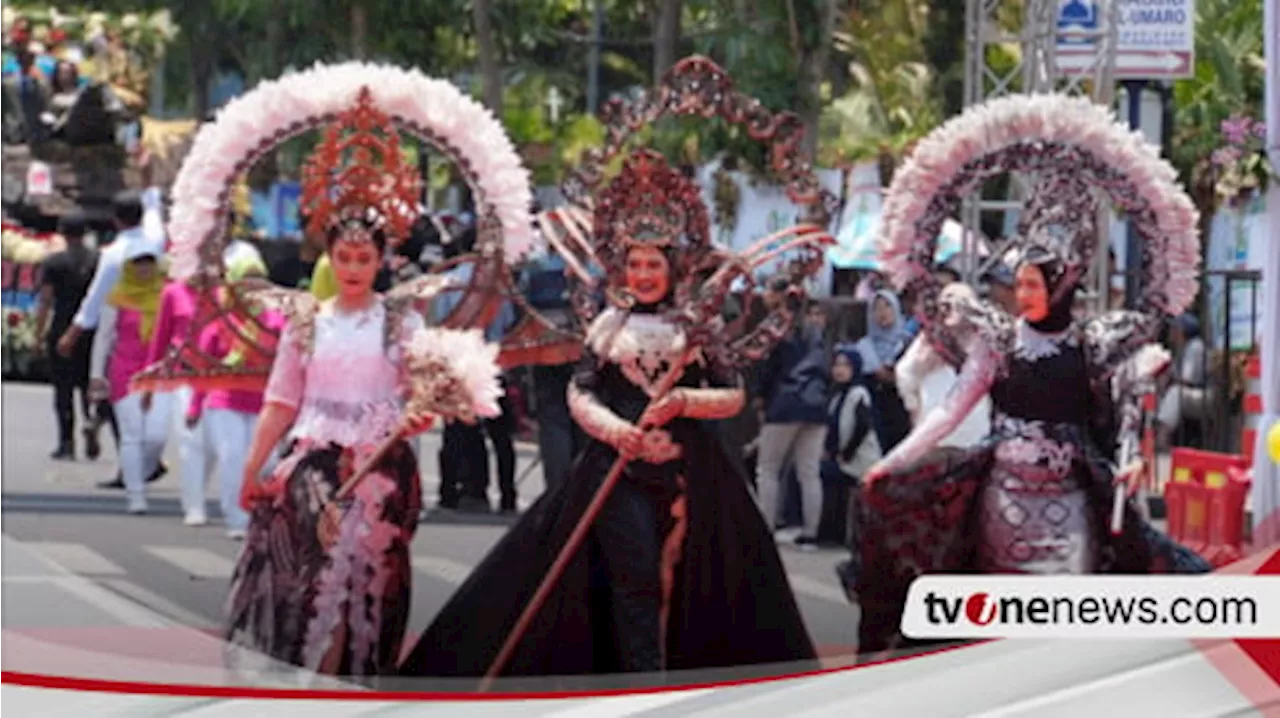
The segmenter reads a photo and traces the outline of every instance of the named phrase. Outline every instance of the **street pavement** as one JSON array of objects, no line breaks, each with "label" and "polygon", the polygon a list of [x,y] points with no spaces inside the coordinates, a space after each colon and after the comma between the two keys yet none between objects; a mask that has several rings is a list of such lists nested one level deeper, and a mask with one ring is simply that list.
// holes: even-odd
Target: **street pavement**
[{"label": "street pavement", "polygon": [[[226,586],[241,544],[227,538],[217,518],[215,482],[209,485],[210,524],[203,527],[184,527],[178,502],[177,445],[171,441],[165,454],[172,473],[149,486],[150,512],[144,516],[127,516],[122,491],[98,489],[94,484],[115,474],[114,448],[104,431],[104,454],[97,461],[55,462],[48,458],[56,442],[51,390],[48,386],[3,383],[0,453],[4,545],[2,573],[6,595],[2,622],[5,629],[47,628],[139,622],[135,615],[159,616],[163,624],[191,629],[190,635],[207,635],[220,625]],[[514,519],[431,509],[421,523],[413,545],[413,603],[409,622],[411,638],[421,631]],[[836,659],[851,653],[856,642],[857,610],[846,601],[832,570],[846,553],[827,549],[805,554],[784,543],[779,548],[812,639],[824,655]],[[526,508],[541,494],[543,485],[533,445],[518,445],[519,507]],[[431,507],[437,498],[437,433],[421,437],[424,501]],[[86,604],[108,614],[99,621],[79,606]],[[491,503],[497,504],[496,485]]]}]

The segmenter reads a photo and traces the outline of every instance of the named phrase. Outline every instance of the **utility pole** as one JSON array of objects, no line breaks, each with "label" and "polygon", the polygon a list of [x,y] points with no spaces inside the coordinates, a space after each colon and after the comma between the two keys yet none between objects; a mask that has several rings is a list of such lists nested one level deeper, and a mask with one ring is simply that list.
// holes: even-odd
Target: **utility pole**
[{"label": "utility pole", "polygon": [[[1126,224],[1125,303],[1126,308],[1136,307],[1141,288],[1141,268],[1142,248],[1141,239],[1135,229],[1131,219]],[[1136,131],[1142,131],[1142,97],[1148,82],[1144,80],[1133,79],[1123,81],[1127,102],[1127,120],[1131,128]]]},{"label": "utility pole", "polygon": [[602,31],[604,19],[603,0],[593,0],[593,13],[588,73],[587,100],[586,113],[593,115],[599,111],[599,80],[601,60]]}]

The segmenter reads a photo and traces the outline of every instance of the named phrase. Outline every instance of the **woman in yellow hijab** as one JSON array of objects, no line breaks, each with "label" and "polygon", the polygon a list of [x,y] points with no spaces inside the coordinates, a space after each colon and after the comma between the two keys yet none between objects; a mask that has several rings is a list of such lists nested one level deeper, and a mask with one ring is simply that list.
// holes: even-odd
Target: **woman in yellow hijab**
[{"label": "woman in yellow hijab", "polygon": [[167,284],[162,259],[163,251],[147,242],[140,242],[128,248],[120,278],[109,296],[96,332],[91,355],[90,392],[98,399],[108,399],[112,402],[120,434],[119,453],[123,480],[128,498],[128,512],[138,514],[146,512],[145,481],[158,467],[171,424],[171,407],[166,397],[155,395],[148,410],[143,408],[142,392],[130,389],[131,379],[145,367],[151,336],[154,330],[162,293]]}]

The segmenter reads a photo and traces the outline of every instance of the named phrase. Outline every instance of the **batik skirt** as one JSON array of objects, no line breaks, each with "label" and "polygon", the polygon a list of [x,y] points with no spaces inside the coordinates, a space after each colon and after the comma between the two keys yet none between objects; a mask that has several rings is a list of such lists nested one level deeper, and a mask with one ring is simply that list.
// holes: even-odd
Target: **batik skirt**
[{"label": "batik skirt", "polygon": [[[899,629],[909,585],[919,575],[933,573],[953,574],[1003,572],[992,565],[991,536],[1023,537],[1014,528],[985,526],[983,522],[1010,520],[992,509],[990,498],[1005,468],[997,464],[994,442],[967,451],[947,450],[936,452],[908,470],[879,480],[863,494],[859,517],[861,565],[854,589],[860,609],[859,654],[906,649],[918,643],[903,636]],[[1088,566],[1096,573],[1127,574],[1152,573],[1198,573],[1210,571],[1210,565],[1193,552],[1154,529],[1131,504],[1126,505],[1122,533],[1112,537],[1108,527],[1114,489],[1109,464],[1087,445],[1072,472],[1078,477],[1083,512],[1089,535]],[[1051,562],[1065,567],[1079,562],[1070,551]]]},{"label": "batik skirt", "polygon": [[409,550],[417,525],[422,496],[416,458],[407,442],[396,443],[342,500],[333,498],[365,455],[334,444],[315,444],[299,440],[274,475],[287,483],[275,500],[255,507],[243,550],[233,575],[227,602],[226,638],[235,664],[256,653],[318,673],[347,676],[374,676],[392,672],[398,660],[410,609],[411,571]]}]

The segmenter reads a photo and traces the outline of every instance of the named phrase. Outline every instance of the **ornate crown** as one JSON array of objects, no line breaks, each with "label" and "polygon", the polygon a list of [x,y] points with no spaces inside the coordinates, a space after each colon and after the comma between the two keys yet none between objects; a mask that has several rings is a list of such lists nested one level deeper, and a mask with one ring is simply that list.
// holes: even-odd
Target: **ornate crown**
[{"label": "ornate crown", "polygon": [[626,159],[619,174],[601,194],[595,208],[593,238],[597,255],[611,275],[620,270],[628,249],[638,245],[678,249],[678,272],[696,264],[710,247],[709,218],[697,186],[688,178],[670,166],[662,155],[650,150],[638,150]]},{"label": "ornate crown", "polygon": [[[421,183],[417,168],[404,162],[400,149],[399,134],[388,116],[377,108],[368,87],[363,86],[353,107],[339,115],[326,131],[324,139],[303,168],[302,205],[309,215],[307,229],[310,233],[323,234],[336,225],[350,220],[369,219],[385,231],[389,243],[397,243],[407,235],[416,219]],[[360,240],[361,234],[348,232],[348,239]]]}]

